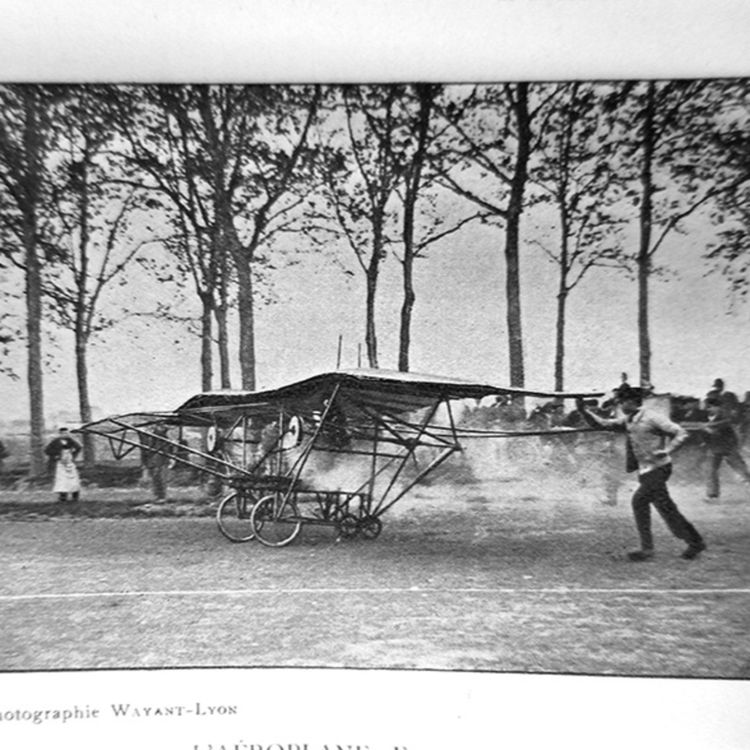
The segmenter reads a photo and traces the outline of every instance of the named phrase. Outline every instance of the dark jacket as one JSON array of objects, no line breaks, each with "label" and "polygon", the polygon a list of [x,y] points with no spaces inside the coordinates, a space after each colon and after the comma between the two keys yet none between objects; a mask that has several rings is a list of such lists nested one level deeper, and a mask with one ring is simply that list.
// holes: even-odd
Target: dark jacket
[{"label": "dark jacket", "polygon": [[45,453],[51,461],[55,461],[59,460],[63,450],[71,450],[74,458],[81,452],[81,445],[70,436],[61,436],[53,439],[45,448]]},{"label": "dark jacket", "polygon": [[706,443],[710,451],[716,455],[727,455],[735,451],[738,447],[739,443],[736,431],[731,421],[724,415],[718,415],[717,417],[711,418],[703,429]]}]

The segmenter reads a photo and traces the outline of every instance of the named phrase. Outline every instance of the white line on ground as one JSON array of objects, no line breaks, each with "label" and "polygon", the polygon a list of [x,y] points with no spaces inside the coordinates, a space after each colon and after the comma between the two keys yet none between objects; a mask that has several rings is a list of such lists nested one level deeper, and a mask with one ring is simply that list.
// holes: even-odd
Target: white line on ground
[{"label": "white line on ground", "polygon": [[442,588],[414,588],[366,588],[362,589],[332,588],[260,589],[196,590],[113,591],[0,595],[0,602],[6,602],[30,600],[139,597],[250,596],[275,594],[298,595],[347,594],[521,594],[529,595],[538,594],[570,595],[585,594],[642,595],[705,595],[750,594],[750,588],[659,589],[633,588]]}]

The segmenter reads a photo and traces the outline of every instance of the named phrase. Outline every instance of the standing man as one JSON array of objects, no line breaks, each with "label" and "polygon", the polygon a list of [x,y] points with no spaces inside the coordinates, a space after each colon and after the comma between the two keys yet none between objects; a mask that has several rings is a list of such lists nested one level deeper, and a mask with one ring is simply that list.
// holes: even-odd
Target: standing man
[{"label": "standing man", "polygon": [[654,557],[654,547],[651,527],[651,504],[655,507],[674,536],[686,542],[688,546],[681,555],[685,559],[695,559],[706,547],[702,537],[689,521],[683,516],[669,494],[667,483],[672,471],[671,454],[684,442],[688,435],[682,427],[661,414],[643,407],[641,389],[621,386],[617,390],[617,402],[623,414],[611,419],[606,419],[589,412],[581,401],[578,407],[589,423],[607,429],[626,431],[627,435],[627,453],[626,470],[630,472],[638,470],[639,476],[639,485],[632,498],[632,507],[641,545],[639,549],[628,554],[628,559],[635,562],[649,560]]},{"label": "standing man", "polygon": [[750,483],[750,472],[740,451],[739,441],[733,421],[723,405],[720,397],[715,395],[708,395],[705,404],[709,419],[706,426],[702,428],[709,451],[710,457],[706,498],[706,502],[717,502],[720,494],[719,468],[724,460],[746,481]]},{"label": "standing man", "polygon": [[145,434],[140,437],[142,458],[142,465],[151,481],[153,495],[156,500],[165,500],[167,492],[167,476],[169,467],[171,444],[167,438],[168,428],[162,424],[156,424],[151,435]]},{"label": "standing man", "polygon": [[81,450],[80,444],[70,436],[67,428],[61,427],[57,436],[46,446],[45,453],[48,457],[50,466],[54,471],[54,479],[53,492],[58,494],[59,501],[65,502],[70,494],[73,502],[78,501],[80,490],[80,480],[75,460]]},{"label": "standing man", "polygon": [[724,412],[724,418],[736,423],[739,415],[739,401],[735,393],[730,391],[725,390],[725,385],[723,379],[718,378],[714,380],[711,388],[706,395],[706,402],[710,399],[717,399]]}]

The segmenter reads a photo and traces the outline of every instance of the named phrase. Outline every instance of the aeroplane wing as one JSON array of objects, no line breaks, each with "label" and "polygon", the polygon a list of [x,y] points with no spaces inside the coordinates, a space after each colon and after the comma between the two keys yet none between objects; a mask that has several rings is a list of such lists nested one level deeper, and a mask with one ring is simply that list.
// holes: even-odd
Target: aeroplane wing
[{"label": "aeroplane wing", "polygon": [[201,415],[243,412],[247,414],[272,417],[281,407],[292,412],[303,413],[319,409],[335,390],[337,401],[345,409],[347,400],[355,400],[360,404],[364,403],[377,410],[386,410],[394,414],[412,412],[432,405],[437,400],[481,399],[488,396],[523,396],[549,398],[595,398],[601,396],[603,392],[559,392],[523,389],[431,375],[383,370],[342,370],[320,374],[279,388],[257,391],[220,391],[197,394],[179,407],[174,413],[186,421],[200,420]]},{"label": "aeroplane wing", "polygon": [[280,412],[305,416],[318,415],[335,392],[337,408],[345,417],[351,411],[360,414],[363,405],[377,413],[386,412],[394,415],[416,412],[442,401],[471,399],[479,400],[489,396],[523,396],[555,399],[594,398],[602,396],[603,392],[561,392],[525,389],[433,375],[369,369],[355,369],[323,373],[277,388],[254,391],[227,390],[199,393],[172,411],[139,412],[108,417],[82,426],[82,430],[104,435],[132,428],[149,431],[157,424],[178,427],[205,427],[230,424],[240,417],[258,418],[261,422],[277,420]]}]

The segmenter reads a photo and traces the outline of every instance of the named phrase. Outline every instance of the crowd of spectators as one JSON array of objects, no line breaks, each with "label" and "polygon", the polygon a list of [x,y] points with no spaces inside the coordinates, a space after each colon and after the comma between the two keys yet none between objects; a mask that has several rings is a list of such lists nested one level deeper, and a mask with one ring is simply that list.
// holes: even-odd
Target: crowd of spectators
[{"label": "crowd of spectators", "polygon": [[[499,398],[493,406],[478,408],[468,419],[473,425],[536,434],[543,453],[543,462],[569,474],[594,465],[599,473],[602,487],[602,503],[616,505],[618,489],[622,483],[622,468],[625,458],[624,442],[612,432],[593,430],[575,404],[567,400],[553,399],[536,405],[527,413],[509,398]],[[750,483],[750,476],[741,453],[750,440],[750,390],[740,400],[734,392],[726,389],[723,379],[716,379],[702,397],[658,393],[651,387],[641,388],[650,407],[658,410],[671,420],[680,424],[689,432],[683,453],[690,455],[688,478],[706,483],[706,501],[715,501],[719,495],[719,467],[726,462],[741,478]],[[587,399],[583,404],[587,410],[605,419],[615,418],[618,411],[617,397],[619,392],[630,387],[623,372],[619,385],[600,399]],[[533,461],[539,457],[527,450]]]}]

